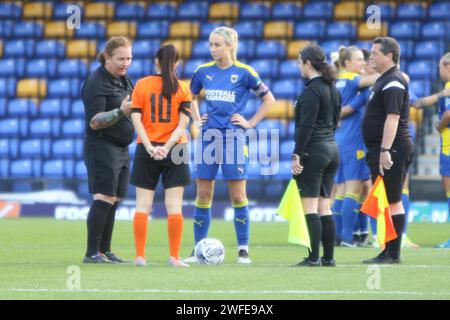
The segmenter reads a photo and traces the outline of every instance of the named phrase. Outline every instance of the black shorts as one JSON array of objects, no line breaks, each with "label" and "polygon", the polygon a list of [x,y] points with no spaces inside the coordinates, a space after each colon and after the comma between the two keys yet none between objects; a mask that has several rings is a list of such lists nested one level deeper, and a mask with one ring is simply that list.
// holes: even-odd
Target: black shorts
[{"label": "black shorts", "polygon": [[[401,201],[403,188],[407,173],[412,162],[415,150],[414,142],[410,139],[405,141],[395,143],[392,147],[391,157],[393,162],[393,165],[390,170],[384,170],[384,175],[383,179],[385,184],[388,202],[391,203],[396,203]],[[369,148],[366,158],[367,164],[370,169],[372,181],[373,183],[379,175],[379,166],[380,148]]]},{"label": "black shorts", "polygon": [[174,162],[170,151],[168,157],[162,160],[156,160],[150,157],[144,146],[140,142],[136,149],[131,178],[131,184],[137,187],[150,190],[155,190],[161,174],[164,188],[167,189],[175,187],[184,187],[190,183],[190,174],[187,156],[188,157],[187,144],[177,145],[182,148],[177,156],[184,159],[180,164],[179,159]]},{"label": "black shorts", "polygon": [[319,197],[330,198],[335,176],[339,165],[339,152],[335,141],[329,142],[316,142],[309,144],[305,151],[309,155],[302,157],[303,172],[299,175],[294,176],[301,195],[303,197],[315,198]]},{"label": "black shorts", "polygon": [[110,196],[125,197],[127,194],[130,172],[130,159],[128,147],[122,147],[100,138],[86,136],[84,147],[84,160],[87,168],[88,178],[89,192],[94,194],[98,193]]}]

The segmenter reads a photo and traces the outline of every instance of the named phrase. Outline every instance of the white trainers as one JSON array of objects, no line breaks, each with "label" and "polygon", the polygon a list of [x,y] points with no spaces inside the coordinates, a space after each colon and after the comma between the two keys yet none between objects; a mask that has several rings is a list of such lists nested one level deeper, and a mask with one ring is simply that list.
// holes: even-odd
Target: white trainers
[{"label": "white trainers", "polygon": [[136,258],[134,262],[135,266],[144,267],[146,267],[147,266],[146,261],[144,257],[139,256],[137,257]]},{"label": "white trainers", "polygon": [[168,264],[173,267],[191,267],[186,263],[185,263],[180,260],[176,259],[176,258],[171,256],[169,259]]},{"label": "white trainers", "polygon": [[238,253],[238,258],[237,263],[242,264],[251,264],[252,262],[250,258],[249,259],[248,251],[244,249],[240,249]]},{"label": "white trainers", "polygon": [[183,262],[188,263],[197,263],[197,258],[196,258],[194,253],[195,249],[193,249],[190,256],[184,259],[183,258]]}]

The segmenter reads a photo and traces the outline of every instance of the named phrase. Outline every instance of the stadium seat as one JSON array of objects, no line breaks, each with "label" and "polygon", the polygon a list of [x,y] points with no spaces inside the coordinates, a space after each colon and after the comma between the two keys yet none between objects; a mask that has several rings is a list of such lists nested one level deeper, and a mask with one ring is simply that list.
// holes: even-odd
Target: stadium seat
[{"label": "stadium seat", "polygon": [[48,88],[48,97],[50,98],[54,97],[67,98],[78,97],[80,93],[79,81],[75,79],[70,79],[64,78],[62,79],[57,79],[49,81]]},{"label": "stadium seat", "polygon": [[280,42],[275,40],[265,40],[267,41],[262,41],[257,44],[256,49],[256,54],[258,58],[282,58],[284,57],[286,53],[286,49],[284,45]]},{"label": "stadium seat", "polygon": [[328,25],[326,35],[327,39],[331,40],[338,39],[354,40],[356,37],[356,29],[354,24],[350,22],[333,22]]},{"label": "stadium seat", "polygon": [[246,38],[255,39],[260,39],[263,35],[263,22],[261,21],[243,21],[236,23],[234,27],[233,27],[237,32],[239,36],[240,39],[248,39]]},{"label": "stadium seat", "polygon": [[82,28],[76,29],[75,28],[75,32],[74,37],[78,39],[93,39],[104,38],[106,34],[106,29],[104,23],[100,22],[83,22]]},{"label": "stadium seat", "polygon": [[13,78],[0,78],[0,97],[15,97],[16,95],[16,89],[17,81]]},{"label": "stadium seat", "polygon": [[44,40],[40,41],[36,44],[35,55],[36,58],[63,58],[65,55],[65,42],[61,40],[58,40],[52,39],[50,40]]},{"label": "stadium seat", "polygon": [[287,59],[298,59],[299,53],[302,49],[311,43],[310,41],[300,40],[289,41],[287,48]]},{"label": "stadium seat", "polygon": [[15,118],[6,118],[8,119],[4,119],[0,120],[0,137],[14,137],[14,138],[18,136],[20,131],[20,123],[19,119]]},{"label": "stadium seat", "polygon": [[350,1],[346,1],[338,3],[337,3],[334,9],[334,19],[339,20],[360,20],[364,17],[365,7],[364,2],[354,1],[356,2]]},{"label": "stadium seat", "polygon": [[181,4],[178,9],[178,19],[181,20],[190,20],[203,21],[207,19],[208,17],[208,3],[206,2],[187,2]]},{"label": "stadium seat", "polygon": [[69,104],[69,100],[67,99],[60,99],[54,98],[52,99],[48,99],[42,100],[42,101],[39,108],[39,113],[40,117],[45,118],[59,118],[63,117],[68,116]]},{"label": "stadium seat", "polygon": [[372,38],[369,42],[369,40],[364,40],[355,42],[355,46],[361,49],[367,49],[365,50],[370,51],[372,47]]},{"label": "stadium seat", "polygon": [[187,61],[186,61],[185,65],[184,63],[183,74],[182,72],[184,78],[191,78],[194,72],[198,67],[200,65],[205,63],[207,61],[203,59],[192,59]]},{"label": "stadium seat", "polygon": [[368,26],[366,22],[361,22],[358,27],[358,39],[361,40],[372,40],[377,37],[382,36],[382,37],[387,36],[388,25],[384,23],[381,24],[381,28],[377,28],[371,29]]},{"label": "stadium seat", "polygon": [[145,9],[146,9],[143,3],[122,3],[118,5],[117,4],[115,11],[115,20],[141,20],[144,18],[145,14]]},{"label": "stadium seat", "polygon": [[398,41],[400,47],[401,57],[403,59],[410,59],[413,57],[414,53],[414,42],[412,41]]},{"label": "stadium seat", "polygon": [[106,19],[111,20],[114,16],[114,3],[108,2],[98,2],[94,3],[88,3],[85,8],[84,17],[84,18],[88,20],[92,19],[95,20],[102,19]]},{"label": "stadium seat", "polygon": [[188,38],[194,40],[198,38],[199,34],[199,22],[179,21],[177,22],[173,22],[170,26],[169,33],[169,37],[174,38]]},{"label": "stadium seat", "polygon": [[60,60],[57,67],[58,71],[58,77],[63,78],[86,78],[87,74],[87,66],[82,60],[76,59],[66,59],[64,60]]},{"label": "stadium seat", "polygon": [[42,23],[38,22],[24,21],[17,23],[14,26],[12,36],[17,39],[23,39],[27,38],[31,39],[36,38],[41,38],[44,34],[43,30],[44,30]]},{"label": "stadium seat", "polygon": [[56,160],[48,160],[43,162],[42,169],[42,175],[47,178],[72,178],[74,169],[74,160],[68,160],[58,159]]},{"label": "stadium seat", "polygon": [[203,39],[208,39],[210,34],[213,30],[214,29],[221,26],[223,24],[216,22],[204,22],[201,24],[200,31],[200,38]]},{"label": "stadium seat", "polygon": [[1,139],[0,140],[0,158],[16,158],[18,155],[18,139],[8,138],[3,138]]},{"label": "stadium seat", "polygon": [[[14,22],[9,20],[5,21],[0,21],[0,38],[3,39],[8,39],[12,36],[14,27]],[[1,55],[1,50],[0,53]]]},{"label": "stadium seat", "polygon": [[39,59],[29,60],[26,64],[26,71],[25,73],[27,77],[45,78],[50,77],[54,77],[56,74],[56,59],[41,59],[43,58]]},{"label": "stadium seat", "polygon": [[270,21],[265,24],[264,29],[264,38],[267,39],[288,39],[292,38],[293,34],[293,25],[291,22],[279,21]]},{"label": "stadium seat", "polygon": [[38,109],[36,104],[33,100],[29,99],[17,98],[18,99],[13,99],[9,101],[8,106],[8,116],[12,118],[16,117],[18,118],[22,118],[35,117],[37,114]]},{"label": "stadium seat", "polygon": [[5,118],[6,115],[7,103],[8,100],[5,98],[0,98],[0,119],[3,118]]},{"label": "stadium seat", "polygon": [[299,39],[305,39],[318,40],[323,39],[325,35],[326,25],[324,21],[311,21],[307,22],[301,22],[295,25],[295,37]]},{"label": "stadium seat", "polygon": [[[269,111],[266,116],[267,119],[288,119],[292,118],[294,114],[294,110],[292,101],[288,100],[281,99],[277,99],[272,107]],[[284,127],[283,132],[283,136],[287,133]]]},{"label": "stadium seat", "polygon": [[150,21],[148,22],[142,22],[138,24],[137,35],[139,39],[154,38],[163,39],[168,37],[169,31],[169,23],[166,21]]},{"label": "stadium seat", "polygon": [[445,22],[430,22],[425,24],[424,24],[422,28],[422,39],[425,40],[446,40],[446,39],[450,40],[450,32],[448,31],[450,27],[450,24]]},{"label": "stadium seat", "polygon": [[229,2],[227,3],[214,3],[210,5],[209,10],[209,20],[222,20],[226,19],[231,20],[235,20],[238,18],[239,12],[239,4],[237,3]]},{"label": "stadium seat", "polygon": [[[153,69],[153,64],[150,59],[133,59],[133,60],[127,72],[130,78],[136,80],[149,75],[152,73]],[[150,56],[152,55],[147,55]]]},{"label": "stadium seat", "polygon": [[275,3],[272,7],[272,11],[271,15],[273,19],[280,20],[286,20],[295,21],[301,18],[301,7],[299,4],[295,3]]},{"label": "stadium seat", "polygon": [[419,60],[423,60],[430,59],[439,60],[442,55],[444,54],[445,50],[445,46],[444,42],[440,41],[422,41],[424,42],[419,42],[415,44],[415,59]]},{"label": "stadium seat", "polygon": [[407,69],[407,73],[410,77],[411,79],[418,80],[430,80],[434,81],[436,79],[437,73],[436,75],[437,66],[435,62],[434,61],[424,60],[417,60],[410,63],[409,64]]},{"label": "stadium seat", "polygon": [[396,38],[398,40],[417,40],[420,34],[420,23],[418,22],[397,22],[390,25],[389,35],[392,37]]},{"label": "stadium seat", "polygon": [[60,120],[58,119],[51,119],[47,118],[45,119],[37,119],[30,122],[30,136],[35,137],[42,137],[46,138],[53,137],[59,137],[60,133]]},{"label": "stadium seat", "polygon": [[22,18],[25,19],[50,19],[52,16],[52,3],[46,2],[38,2],[34,3],[26,3],[23,8],[23,14]]},{"label": "stadium seat", "polygon": [[271,88],[272,92],[276,98],[281,99],[290,99],[294,100],[303,90],[303,85],[302,81],[301,81],[296,78],[292,79],[285,79],[274,81],[274,82]]},{"label": "stadium seat", "polygon": [[[192,58],[195,59],[201,58],[205,59],[209,59],[211,58],[211,54],[209,48],[209,41],[207,40],[199,40],[194,43],[192,51]],[[239,49],[239,54],[240,52],[240,47]]]},{"label": "stadium seat", "polygon": [[83,119],[71,119],[63,122],[61,127],[62,131],[62,136],[65,137],[71,137],[75,138],[82,137],[84,133],[85,127],[85,123]]},{"label": "stadium seat", "polygon": [[[380,11],[381,15],[381,21],[392,21],[395,17],[396,10],[395,9],[395,3],[391,2],[387,2],[383,3],[376,3],[376,5]],[[365,20],[367,21],[368,18],[374,14],[374,10],[367,10],[370,5],[371,4],[369,4],[365,11]]]},{"label": "stadium seat", "polygon": [[298,59],[294,59],[296,60],[284,60],[280,65],[280,72],[279,76],[282,78],[293,78],[300,77],[300,72],[298,63]]},{"label": "stadium seat", "polygon": [[75,170],[74,177],[77,179],[81,179],[85,180],[87,177],[87,169],[85,164],[83,160],[80,160],[75,163]]},{"label": "stadium seat", "polygon": [[162,45],[173,44],[177,49],[179,53],[180,59],[189,59],[191,55],[192,47],[192,41],[189,39],[166,39],[162,44]]},{"label": "stadium seat", "polygon": [[92,59],[96,57],[97,51],[96,45],[97,45],[96,41],[84,40],[72,40],[67,42],[67,48],[66,57],[69,58],[75,58]]},{"label": "stadium seat", "polygon": [[176,18],[177,9],[176,4],[172,3],[156,3],[149,6],[148,6],[146,15],[149,21],[150,20],[172,20]]},{"label": "stadium seat", "polygon": [[136,36],[136,23],[134,22],[128,22],[123,21],[119,22],[112,22],[107,25],[107,29],[106,34],[108,38],[115,36],[124,36],[128,37],[133,38]]},{"label": "stadium seat", "polygon": [[320,43],[320,45],[325,52],[327,57],[330,57],[330,55],[332,52],[336,52],[338,51],[340,46],[346,46],[350,45],[350,41],[344,40],[328,40],[330,41],[325,41]]},{"label": "stadium seat", "polygon": [[20,143],[20,156],[23,158],[35,158],[48,157],[49,155],[49,149],[50,143],[48,139],[38,139],[32,138],[34,139],[30,139],[22,140]]},{"label": "stadium seat", "polygon": [[62,39],[69,38],[73,37],[74,31],[75,30],[71,28],[67,28],[66,23],[65,21],[51,21],[45,23],[44,36],[46,38],[60,38]]},{"label": "stadium seat", "polygon": [[443,2],[439,3],[432,3],[429,8],[429,20],[432,21],[448,20],[448,12],[450,12],[450,3],[446,2]]},{"label": "stadium seat", "polygon": [[41,161],[36,159],[35,160],[27,159],[21,159],[19,160],[11,161],[10,170],[11,177],[18,178],[26,178],[39,177],[40,175],[41,170],[40,165],[41,167]]},{"label": "stadium seat", "polygon": [[16,3],[0,3],[0,20],[10,19],[19,20],[22,16],[22,8],[20,4]]},{"label": "stadium seat", "polygon": [[423,6],[422,4],[414,3],[403,3],[405,4],[400,4],[397,9],[397,17],[396,15],[397,20],[423,20],[426,16],[426,11]]},{"label": "stadium seat", "polygon": [[19,97],[23,97],[28,98],[26,97],[37,98],[43,98],[46,96],[47,90],[47,84],[46,80],[34,78],[29,78],[31,79],[25,79],[19,80],[19,81],[17,85],[17,91],[16,96]]},{"label": "stadium seat", "polygon": [[255,71],[259,74],[260,78],[272,77],[274,78],[278,77],[278,60],[274,59],[258,59],[260,60],[255,60],[251,62],[251,65]]},{"label": "stadium seat", "polygon": [[[89,74],[91,74],[100,66],[100,62],[98,60],[95,60],[91,61],[91,62],[89,66]],[[81,87],[80,88],[81,90]]]},{"label": "stadium seat", "polygon": [[[279,161],[277,171],[274,167],[273,174],[279,179],[286,180],[290,180],[292,177],[292,161],[289,160]],[[278,194],[282,194],[282,193],[284,189],[284,185],[281,183],[279,183],[278,188]],[[275,187],[276,186],[271,186],[272,190],[271,195],[273,196],[274,192],[273,187]]]},{"label": "stadium seat", "polygon": [[83,159],[84,155],[84,139],[80,139],[75,139],[75,155],[77,159]]},{"label": "stadium seat", "polygon": [[267,20],[270,16],[270,8],[267,4],[263,3],[246,3],[241,6],[240,11],[240,19],[241,21],[248,20]]},{"label": "stadium seat", "polygon": [[256,50],[256,47],[255,40],[243,40],[239,42],[239,46],[238,57],[244,59],[253,58],[255,54]]},{"label": "stadium seat", "polygon": [[303,19],[308,20],[308,19],[313,20],[331,20],[333,16],[333,3],[329,2],[309,2],[303,6]]},{"label": "stadium seat", "polygon": [[249,163],[247,167],[247,171],[248,179],[251,180],[260,180],[261,178],[260,164],[258,163]]},{"label": "stadium seat", "polygon": [[[71,3],[54,3],[53,8],[53,20],[67,20],[72,14],[76,12],[73,7],[69,10],[69,6],[70,7],[75,5]],[[75,10],[80,10],[81,16],[84,16],[84,7],[83,3],[79,2],[77,2],[76,6],[79,7]],[[84,21],[83,26],[87,23],[85,22]]]},{"label": "stadium seat", "polygon": [[431,91],[431,86],[429,81],[423,80],[411,80],[410,84],[409,82],[410,89],[414,92],[417,97],[424,97],[430,95]]},{"label": "stadium seat", "polygon": [[15,59],[10,58],[6,59],[0,59],[0,78],[13,77],[22,77],[24,73],[24,64],[25,60],[23,59]]},{"label": "stadium seat", "polygon": [[288,141],[283,141],[280,146],[280,155],[281,160],[290,160],[293,153],[294,152],[295,144],[294,140],[293,139]]},{"label": "stadium seat", "polygon": [[64,158],[73,158],[75,154],[75,144],[74,140],[70,139],[62,139],[58,140],[54,140],[52,143],[52,148],[51,146],[52,153],[52,157],[53,159]]},{"label": "stadium seat", "polygon": [[19,58],[25,58],[32,57],[34,48],[34,40],[27,40],[20,39],[16,40],[9,40],[4,43],[3,57],[8,58],[8,57]]}]

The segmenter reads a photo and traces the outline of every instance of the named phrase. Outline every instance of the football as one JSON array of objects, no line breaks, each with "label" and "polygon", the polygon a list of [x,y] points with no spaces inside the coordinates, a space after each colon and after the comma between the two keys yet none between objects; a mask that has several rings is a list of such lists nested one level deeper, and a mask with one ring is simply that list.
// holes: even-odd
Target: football
[{"label": "football", "polygon": [[225,255],[225,249],[221,241],[213,238],[205,238],[198,242],[195,247],[194,254],[199,264],[210,265],[217,265],[223,262]]}]

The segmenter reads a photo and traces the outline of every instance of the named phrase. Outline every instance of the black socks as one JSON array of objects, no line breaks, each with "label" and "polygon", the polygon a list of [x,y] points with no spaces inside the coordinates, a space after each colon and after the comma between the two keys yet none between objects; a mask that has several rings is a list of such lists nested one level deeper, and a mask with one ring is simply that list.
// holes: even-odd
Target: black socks
[{"label": "black socks", "polygon": [[108,214],[103,230],[100,243],[100,252],[103,253],[110,252],[111,250],[111,243],[114,226],[116,210],[118,206],[119,202],[120,201],[116,201],[112,206]]},{"label": "black socks", "polygon": [[110,212],[112,205],[107,202],[100,200],[94,200],[89,211],[87,219],[87,247],[86,256],[91,256],[96,254],[99,250],[100,242],[102,238],[102,233],[104,229],[106,221]]},{"label": "black socks", "polygon": [[334,248],[336,231],[334,218],[331,214],[326,216],[322,216],[320,217],[322,228],[322,235],[321,239],[323,247],[324,254],[323,256],[324,260],[331,261],[334,256]]},{"label": "black socks", "polygon": [[392,218],[394,228],[397,234],[398,235],[396,239],[389,241],[389,246],[387,252],[391,259],[398,259],[400,256],[401,244],[402,238],[402,234],[404,229],[405,221],[405,214],[399,214],[397,215],[393,215]]},{"label": "black socks", "polygon": [[309,234],[311,247],[311,250],[308,258],[313,261],[317,261],[319,258],[319,254],[320,244],[322,236],[322,226],[321,221],[317,212],[312,214],[306,214],[305,216]]}]

